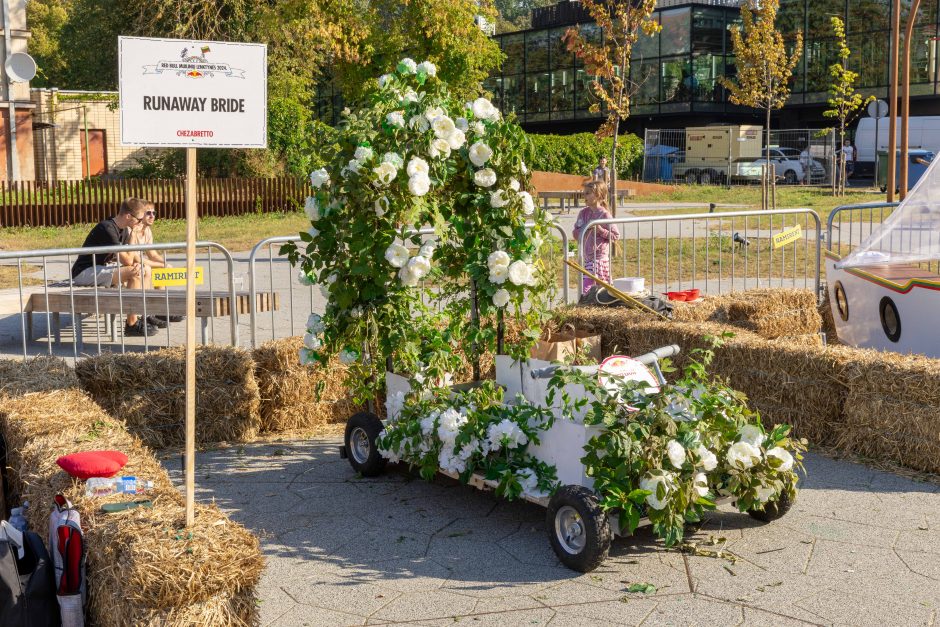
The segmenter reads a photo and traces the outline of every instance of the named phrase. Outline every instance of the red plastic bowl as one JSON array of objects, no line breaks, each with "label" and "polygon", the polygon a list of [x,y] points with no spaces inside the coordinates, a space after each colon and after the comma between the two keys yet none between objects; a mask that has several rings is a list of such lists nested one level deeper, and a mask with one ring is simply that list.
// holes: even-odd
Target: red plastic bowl
[{"label": "red plastic bowl", "polygon": [[666,293],[668,299],[672,301],[684,301],[688,300],[687,293],[684,291],[671,291]]},{"label": "red plastic bowl", "polygon": [[699,298],[700,294],[700,288],[694,288],[685,291],[686,295],[686,301],[693,301]]}]

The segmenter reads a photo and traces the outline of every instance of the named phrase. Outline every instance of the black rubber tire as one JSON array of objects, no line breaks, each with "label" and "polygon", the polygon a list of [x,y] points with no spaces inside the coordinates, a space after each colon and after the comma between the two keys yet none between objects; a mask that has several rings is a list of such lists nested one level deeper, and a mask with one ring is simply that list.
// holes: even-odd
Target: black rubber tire
[{"label": "black rubber tire", "polygon": [[699,183],[703,185],[711,185],[715,184],[716,180],[716,174],[711,170],[705,170],[700,173],[699,178]]},{"label": "black rubber tire", "polygon": [[748,513],[753,519],[767,523],[771,522],[783,517],[791,508],[793,503],[785,491],[778,500],[770,502],[764,505],[763,509],[757,509],[749,510]]},{"label": "black rubber tire", "polygon": [[[570,569],[584,573],[593,571],[607,558],[612,540],[612,533],[607,516],[600,506],[598,497],[594,492],[582,486],[568,485],[559,489],[552,497],[547,508],[546,525],[550,543],[559,560]],[[556,515],[565,507],[573,508],[577,513],[583,526],[584,546],[577,552],[573,552],[564,547],[556,531]]]},{"label": "black rubber tire", "polygon": [[790,185],[794,185],[798,183],[798,178],[794,170],[787,170],[784,175],[784,183]]},{"label": "black rubber tire", "polygon": [[[383,429],[383,425],[380,419],[370,412],[359,412],[349,418],[346,425],[344,441],[347,457],[353,469],[365,477],[372,477],[380,475],[388,462],[379,452],[376,446],[376,440]],[[359,432],[365,433],[368,441],[368,450],[359,455],[354,451],[352,437]]]},{"label": "black rubber tire", "polygon": [[686,172],[684,179],[686,184],[693,185],[699,183],[699,172],[696,170],[690,170]]}]

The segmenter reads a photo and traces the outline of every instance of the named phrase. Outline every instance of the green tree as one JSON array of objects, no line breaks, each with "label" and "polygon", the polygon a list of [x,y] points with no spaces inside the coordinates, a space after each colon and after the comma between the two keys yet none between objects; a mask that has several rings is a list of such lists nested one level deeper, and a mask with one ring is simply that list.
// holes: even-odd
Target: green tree
[{"label": "green tree", "polygon": [[[642,32],[649,35],[659,30],[659,23],[651,19],[656,4],[656,0],[582,0],[582,6],[592,17],[602,33],[601,41],[596,41],[582,34],[579,27],[568,29],[564,37],[569,48],[583,61],[586,73],[592,77],[591,88],[598,100],[589,108],[593,112],[600,112],[602,108],[607,112],[607,117],[595,134],[600,138],[613,137],[610,159],[611,172],[617,173],[617,160],[619,128],[621,121],[628,118],[630,114],[631,98],[637,86],[629,81],[632,50]],[[613,175],[610,190],[610,207],[616,217],[616,196],[617,178]]]},{"label": "green tree", "polygon": [[531,10],[555,4],[557,0],[495,0],[495,7],[498,13],[497,22],[497,32],[501,33],[512,32],[531,28]]},{"label": "green tree", "polygon": [[[854,89],[859,74],[848,69],[848,62],[851,52],[846,43],[845,25],[839,17],[831,17],[831,24],[836,37],[839,62],[832,64],[829,69],[832,81],[829,87],[828,109],[823,113],[825,117],[834,118],[838,125],[835,129],[827,129],[837,131],[840,150],[844,143],[847,125],[853,121],[867,104],[874,100],[874,96],[864,97]],[[836,195],[845,196],[846,160],[843,155],[839,160],[839,177],[834,191]]]},{"label": "green tree", "polygon": [[730,93],[731,103],[763,110],[765,114],[766,149],[766,161],[770,165],[770,130],[771,112],[784,106],[790,94],[789,82],[802,50],[802,31],[798,31],[795,36],[793,54],[788,54],[782,34],[776,29],[776,18],[779,7],[779,0],[748,0],[741,5],[742,26],[731,30],[732,47],[736,60],[737,73],[735,78],[720,77],[719,81]]}]

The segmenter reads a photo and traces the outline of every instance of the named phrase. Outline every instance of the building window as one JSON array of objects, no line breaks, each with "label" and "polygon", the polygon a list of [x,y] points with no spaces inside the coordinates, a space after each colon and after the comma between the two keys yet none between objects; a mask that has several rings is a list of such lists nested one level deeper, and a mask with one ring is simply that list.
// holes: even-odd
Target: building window
[{"label": "building window", "polygon": [[[638,34],[638,39],[633,49],[632,55],[631,59],[651,59],[659,56],[660,36],[659,31],[651,35],[647,35],[641,30]],[[653,15],[651,20],[658,23],[658,15]]]},{"label": "building window", "polygon": [[563,39],[567,29],[561,28],[559,29],[554,29],[549,32],[549,45],[551,61],[551,69],[572,68],[574,65],[574,55],[567,50],[567,46]]},{"label": "building window", "polygon": [[523,75],[503,76],[503,109],[504,113],[515,113],[520,119],[524,117],[525,113],[525,87]]},{"label": "building window", "polygon": [[879,33],[879,36],[874,36],[870,33],[848,35],[847,43],[852,53],[850,59],[850,68],[859,74],[857,88],[873,88],[888,85],[888,60],[889,48],[885,39],[888,33]]},{"label": "building window", "polygon": [[553,119],[564,118],[569,118],[573,116],[574,104],[574,69],[554,70],[551,75],[551,110]]},{"label": "building window", "polygon": [[721,88],[717,80],[723,74],[724,64],[724,56],[720,54],[697,54],[693,56],[690,86],[693,100],[699,102],[721,102]]},{"label": "building window", "polygon": [[660,15],[660,21],[662,28],[660,35],[660,54],[664,56],[682,54],[690,52],[690,8],[684,8],[675,10],[662,11]]},{"label": "building window", "polygon": [[806,39],[810,41],[821,38],[832,37],[833,33],[831,22],[831,17],[837,17],[845,21],[846,0],[809,0],[807,7],[807,28]]},{"label": "building window", "polygon": [[782,0],[778,13],[776,22],[777,28],[785,37],[792,36],[797,32],[805,32],[805,4],[804,0]]},{"label": "building window", "polygon": [[527,73],[549,70],[548,31],[530,31],[525,34],[526,66],[525,70]]},{"label": "building window", "polygon": [[525,52],[524,35],[520,33],[505,36],[502,40],[502,47],[503,51],[506,56],[502,69],[504,74],[514,74],[524,72]]},{"label": "building window", "polygon": [[724,12],[718,9],[700,8],[694,8],[692,15],[692,50],[697,53],[723,53],[724,49]]},{"label": "building window", "polygon": [[[688,57],[665,58],[661,60],[661,73],[660,78],[661,94],[660,99],[664,106],[668,104],[687,103],[692,100],[692,81],[689,61]],[[676,110],[671,106],[670,110]]]},{"label": "building window", "polygon": [[526,121],[536,121],[547,120],[549,116],[551,93],[551,74],[547,72],[526,73]]},{"label": "building window", "polygon": [[[892,4],[891,0],[853,0],[848,3],[847,29],[851,32],[885,30],[890,30],[890,20]],[[886,42],[882,41],[881,45],[887,49]]]}]

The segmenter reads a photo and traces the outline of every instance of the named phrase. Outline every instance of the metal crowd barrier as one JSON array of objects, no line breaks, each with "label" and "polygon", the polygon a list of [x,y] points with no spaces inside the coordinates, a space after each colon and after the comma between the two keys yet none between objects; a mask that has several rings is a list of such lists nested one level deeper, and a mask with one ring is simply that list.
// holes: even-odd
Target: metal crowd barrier
[{"label": "metal crowd barrier", "polygon": [[[816,294],[820,295],[821,222],[817,213],[810,209],[800,208],[768,211],[746,211],[603,219],[589,222],[580,234],[578,248],[580,264],[593,266],[593,260],[586,253],[584,245],[588,232],[600,226],[615,225],[622,227],[616,256],[611,256],[611,272],[613,277],[617,262],[621,262],[621,276],[629,276],[628,265],[634,276],[646,278],[646,288],[654,293],[700,287],[705,293],[716,294],[757,287],[797,287],[802,279],[803,287],[808,289],[810,280]],[[772,236],[797,226],[801,228],[801,238],[776,250],[772,243]]]},{"label": "metal crowd barrier", "polygon": [[[47,353],[53,355],[53,322],[56,323],[56,340],[61,341],[59,323],[60,313],[69,313],[73,339],[73,357],[78,358],[80,350],[79,341],[83,336],[82,325],[83,314],[95,316],[96,352],[102,354],[101,314],[112,318],[111,337],[114,342],[118,322],[130,314],[137,314],[145,319],[152,314],[170,316],[170,290],[147,290],[142,283],[141,288],[125,288],[119,283],[115,288],[97,285],[97,277],[94,285],[89,287],[72,285],[71,269],[75,256],[86,254],[101,254],[153,251],[165,251],[186,249],[185,243],[151,244],[0,252],[0,263],[15,261],[17,280],[16,293],[18,307],[5,311],[9,305],[0,300],[0,314],[11,313],[20,317],[20,334],[23,358],[29,357],[27,329],[32,329],[33,316],[42,314],[46,319]],[[207,258],[204,272],[209,299],[228,294],[231,343],[238,346],[237,300],[233,258],[230,252],[219,243],[208,241],[201,241],[196,244],[197,249],[207,248]],[[228,271],[228,287],[221,290],[213,288],[212,253],[213,249],[222,254]],[[35,289],[25,284],[23,262],[38,259],[42,266],[41,289]],[[51,260],[64,258],[67,279],[50,285],[48,267]],[[118,311],[101,311],[102,295],[98,288],[117,291]],[[75,305],[76,291],[81,299],[90,288],[93,292],[94,312],[77,310]],[[68,293],[68,307],[58,312],[50,302],[50,295]],[[207,316],[201,316],[204,344],[207,340],[207,326],[211,336],[208,341],[215,342],[214,325],[208,322]],[[155,296],[166,304],[160,310],[148,311],[148,300],[153,301]],[[140,311],[125,310],[125,299],[140,303]],[[41,305],[37,300],[38,311],[27,307],[35,294],[42,294]],[[119,335],[121,353],[127,350],[122,322]],[[143,336],[143,350],[150,351],[151,337]],[[171,326],[168,322],[166,330],[166,346],[171,345]],[[159,331],[153,338],[161,336]]]},{"label": "metal crowd barrier", "polygon": [[[829,249],[838,253],[843,245],[852,248],[860,244],[872,231],[875,224],[880,225],[893,211],[900,203],[894,202],[871,202],[873,203],[850,204],[837,207],[829,214],[827,221],[826,242]],[[847,219],[843,220],[844,214],[849,214]],[[838,232],[838,237],[834,237],[834,230]],[[846,224],[848,232],[842,227]],[[857,216],[862,220],[852,219]],[[876,211],[879,217],[875,220]],[[867,214],[867,223],[865,219]]]}]

